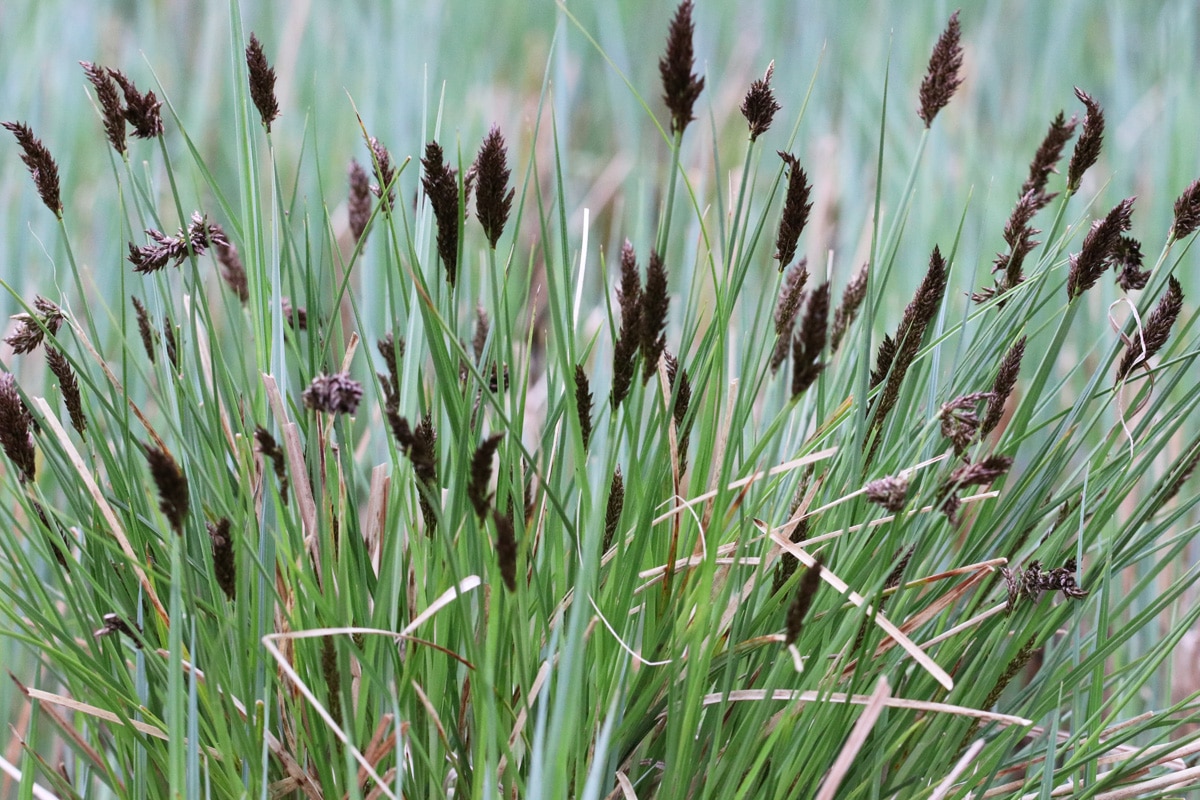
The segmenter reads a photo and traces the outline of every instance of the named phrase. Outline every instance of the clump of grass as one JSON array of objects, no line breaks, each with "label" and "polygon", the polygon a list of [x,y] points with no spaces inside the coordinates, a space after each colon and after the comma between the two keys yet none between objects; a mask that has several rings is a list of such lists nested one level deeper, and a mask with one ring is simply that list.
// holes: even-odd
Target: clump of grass
[{"label": "clump of grass", "polygon": [[[611,189],[622,201],[580,224],[574,201],[572,103],[544,94],[554,125],[478,129],[471,110],[446,101],[420,130],[374,122],[375,139],[349,103],[297,123],[257,36],[230,25],[237,126],[214,140],[236,169],[237,192],[169,104],[116,70],[82,62],[100,114],[90,146],[115,152],[111,203],[80,204],[59,184],[56,161],[25,124],[10,123],[37,196],[53,213],[76,288],[22,287],[0,384],[0,444],[9,537],[0,537],[0,634],[34,660],[11,697],[23,708],[13,771],[68,796],[541,797],[908,797],[1144,794],[1194,784],[1196,694],[1172,698],[1167,658],[1200,617],[1189,595],[1197,462],[1194,312],[1187,307],[1187,238],[1200,228],[1199,184],[1186,186],[1169,221],[1135,217],[1132,197],[1099,215],[1077,195],[1104,142],[1104,109],[1083,91],[1084,120],[1055,115],[1032,160],[995,151],[993,166],[1020,191],[1006,219],[988,220],[963,194],[961,219],[912,224],[949,162],[923,163],[928,142],[978,132],[934,126],[968,80],[959,11],[949,16],[923,76],[889,74],[885,93],[915,98],[919,121],[885,113],[876,156],[812,157],[813,125],[800,104],[789,134],[776,118],[796,88],[782,52],[737,103],[703,34],[714,9],[682,2],[668,21],[656,85],[632,74],[633,94],[661,94],[670,121],[618,119],[659,133],[670,159]],[[876,170],[867,260],[836,245],[813,260],[818,238],[872,204],[839,193],[830,166],[859,158]],[[77,262],[67,221],[111,214]],[[362,134],[371,163],[324,135],[334,121]],[[1003,233],[999,254],[968,252],[975,226]],[[282,162],[299,136],[319,144],[293,167]],[[321,195],[282,188],[311,168]],[[969,295],[974,265],[992,265],[992,284]],[[351,164],[335,189],[326,189],[324,163]],[[741,170],[722,166],[731,147],[745,153]],[[1055,170],[1079,129],[1065,178]],[[88,264],[122,266],[109,280]],[[893,159],[916,140],[907,169]],[[44,756],[68,750],[60,771]],[[482,142],[471,162],[462,142]]]}]

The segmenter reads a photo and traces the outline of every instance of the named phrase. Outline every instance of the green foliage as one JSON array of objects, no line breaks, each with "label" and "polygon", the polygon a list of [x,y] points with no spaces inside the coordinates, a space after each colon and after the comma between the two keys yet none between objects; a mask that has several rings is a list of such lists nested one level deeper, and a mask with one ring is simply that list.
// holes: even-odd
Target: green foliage
[{"label": "green foliage", "polygon": [[[0,117],[30,120],[0,143],[2,274],[15,317],[0,402],[1,489],[0,656],[16,680],[0,694],[0,717],[11,723],[0,793],[94,797],[679,797],[1021,797],[1067,786],[1078,797],[1155,797],[1195,785],[1195,666],[1172,654],[1195,646],[1193,469],[1199,457],[1192,239],[1200,204],[1181,169],[1194,131],[1189,66],[1144,60],[1140,70],[1097,71],[1085,43],[1101,38],[1120,56],[1155,37],[1173,43],[1196,15],[1181,5],[968,7],[951,20],[907,13],[886,42],[888,4],[816,9],[802,21],[768,3],[737,7],[560,6],[552,20],[515,2],[485,16],[457,3],[373,11],[313,4],[311,11],[88,9],[120,32],[109,48],[68,26],[69,52],[118,70],[130,133],[123,153],[108,147],[102,72],[51,62],[41,83],[14,69]],[[1075,184],[1028,163],[1054,114],[1078,112],[1091,161],[1101,105],[1108,124],[1098,158]],[[1134,130],[1134,94],[1162,104],[1153,130]],[[407,48],[421,19],[434,31],[418,47],[442,47],[424,69]],[[1069,86],[1040,85],[1045,75],[1086,82],[1089,120]],[[45,109],[33,88],[75,101]],[[756,26],[766,33],[755,48],[735,43]],[[30,24],[29,54],[49,51]]]}]

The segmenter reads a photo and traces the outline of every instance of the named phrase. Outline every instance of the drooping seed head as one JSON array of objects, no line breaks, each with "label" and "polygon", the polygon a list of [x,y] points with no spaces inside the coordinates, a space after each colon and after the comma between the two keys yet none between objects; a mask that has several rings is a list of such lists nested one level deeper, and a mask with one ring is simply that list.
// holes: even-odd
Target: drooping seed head
[{"label": "drooping seed head", "polygon": [[922,81],[919,92],[919,115],[928,129],[939,111],[947,105],[956,90],[962,83],[961,71],[963,60],[963,52],[960,42],[959,12],[955,11],[950,17],[931,54],[926,73]]},{"label": "drooping seed head", "polygon": [[29,170],[39,196],[48,209],[61,219],[63,207],[61,202],[59,177],[57,165],[43,142],[34,136],[28,126],[19,122],[4,122],[1,126],[13,133],[22,150],[21,158]]},{"label": "drooping seed head", "polygon": [[1180,283],[1172,274],[1168,279],[1168,288],[1152,311],[1146,318],[1140,336],[1135,334],[1127,343],[1124,354],[1118,366],[1115,379],[1117,383],[1125,379],[1135,367],[1146,364],[1165,344],[1181,311],[1184,297]]},{"label": "drooping seed head", "polygon": [[1200,178],[1190,184],[1177,199],[1174,206],[1174,219],[1171,230],[1171,239],[1184,239],[1200,227]]},{"label": "drooping seed head", "polygon": [[162,102],[157,99],[153,91],[149,90],[144,94],[140,93],[133,82],[120,71],[109,68],[107,72],[122,89],[125,100],[124,118],[133,126],[133,137],[144,139],[151,139],[162,135],[164,129],[160,111]]},{"label": "drooping seed head", "polygon": [[96,91],[106,136],[113,149],[123,157],[127,152],[125,111],[115,82],[106,69],[99,65],[85,61],[79,61],[80,65]]},{"label": "drooping seed head", "polygon": [[1082,131],[1076,143],[1068,168],[1067,191],[1072,194],[1079,190],[1083,175],[1098,159],[1102,147],[1105,124],[1103,109],[1090,95],[1076,87],[1075,94],[1087,109],[1082,125]]}]

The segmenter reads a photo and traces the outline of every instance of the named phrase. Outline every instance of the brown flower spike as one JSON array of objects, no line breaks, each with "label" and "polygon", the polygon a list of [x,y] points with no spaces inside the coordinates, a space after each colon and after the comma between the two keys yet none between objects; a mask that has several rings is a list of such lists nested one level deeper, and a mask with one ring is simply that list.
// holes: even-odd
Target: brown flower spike
[{"label": "brown flower spike", "polygon": [[14,376],[3,372],[0,376],[0,447],[19,472],[20,483],[32,482],[35,478],[36,466],[36,457],[31,430],[32,420],[29,412],[18,394]]},{"label": "brown flower spike", "polygon": [[1001,362],[997,376],[990,391],[985,414],[980,430],[980,437],[985,437],[995,429],[1002,419],[1005,403],[1016,384],[1026,345],[1026,337],[1022,336],[1006,353]]},{"label": "brown flower spike", "polygon": [[348,373],[340,372],[330,375],[318,375],[302,393],[302,398],[306,407],[332,414],[355,414],[364,389],[360,383],[350,378]]},{"label": "brown flower spike", "polygon": [[437,250],[445,269],[447,282],[452,289],[456,283],[459,234],[459,196],[456,171],[444,163],[443,149],[435,140],[426,144],[425,154],[421,161],[424,172],[422,183],[433,211],[437,229]]},{"label": "brown flower spike", "polygon": [[271,127],[271,122],[279,116],[280,112],[274,90],[276,77],[265,56],[261,43],[252,32],[245,53],[248,71],[249,88],[252,101],[259,112],[262,123],[269,135]]},{"label": "brown flower spike", "polygon": [[495,249],[509,216],[516,189],[507,188],[511,173],[507,163],[506,143],[497,125],[493,126],[483,143],[472,168],[476,177],[477,185],[475,196],[476,213],[491,247]]},{"label": "brown flower spike", "polygon": [[845,287],[840,304],[835,312],[830,334],[830,353],[836,352],[845,334],[857,315],[858,310],[865,298],[867,286],[867,277],[868,265],[864,264]]},{"label": "brown flower spike", "polygon": [[936,43],[930,58],[925,76],[922,81],[919,92],[919,115],[928,129],[939,111],[946,106],[956,90],[962,83],[960,72],[963,61],[963,53],[960,41],[959,11],[955,11],[950,17],[946,27]]},{"label": "brown flower spike", "polygon": [[791,392],[793,401],[811,387],[826,365],[819,360],[827,340],[827,326],[830,301],[830,287],[828,282],[824,282],[813,291],[808,299],[804,317],[800,329],[793,342],[793,368]]},{"label": "brown flower spike", "polygon": [[1067,191],[1072,195],[1078,190],[1084,173],[1098,160],[1103,141],[1105,122],[1102,107],[1089,95],[1076,86],[1075,94],[1087,109],[1082,125],[1082,131],[1076,143],[1068,168]]},{"label": "brown flower spike", "polygon": [[807,569],[797,588],[796,593],[787,613],[784,640],[786,645],[791,645],[796,642],[802,630],[803,624],[821,583],[820,575],[822,568],[819,558],[814,565]]},{"label": "brown flower spike", "polygon": [[623,509],[625,491],[622,472],[618,464],[612,476],[606,508],[604,535],[602,543],[602,552],[607,552],[611,546],[619,525]]},{"label": "brown flower spike", "polygon": [[642,291],[635,252],[631,243],[626,239],[620,253],[621,277],[617,293],[621,312],[620,330],[614,348],[613,383],[611,398],[613,410],[617,408],[627,395],[632,383],[634,372],[634,362],[640,343]]},{"label": "brown flower spike", "polygon": [[800,168],[798,159],[790,154],[779,150],[778,154],[788,168],[788,183],[785,202],[777,234],[775,259],[779,261],[779,268],[781,272],[792,260],[796,253],[798,240],[807,223],[812,204],[809,200],[811,189],[804,170]]},{"label": "brown flower spike", "polygon": [[693,5],[692,0],[684,0],[677,8],[669,27],[666,52],[658,63],[664,91],[664,101],[672,117],[671,128],[672,133],[681,133],[694,118],[693,111],[695,102],[705,85],[705,79],[692,73],[694,62],[693,40],[694,24],[692,17]]},{"label": "brown flower spike", "polygon": [[582,364],[576,364],[574,373],[576,402],[581,433],[583,448],[587,449],[592,434],[592,414],[593,396],[590,390],[590,385]]},{"label": "brown flower spike", "polygon": [[1169,337],[1171,330],[1181,311],[1184,297],[1181,286],[1176,278],[1172,275],[1168,277],[1169,287],[1151,313],[1146,317],[1141,336],[1136,335],[1127,342],[1125,352],[1117,368],[1116,383],[1124,380],[1135,367],[1146,364],[1162,347]]},{"label": "brown flower spike", "polygon": [[488,491],[492,469],[492,460],[503,437],[503,433],[496,433],[484,440],[475,451],[471,461],[470,472],[470,481],[468,485],[468,497],[476,513],[481,520],[485,518],[491,503],[491,496]]},{"label": "brown flower spike", "polygon": [[228,239],[219,225],[214,223],[210,228],[221,233],[220,237],[214,237],[216,256],[221,268],[220,273],[223,281],[238,297],[241,304],[245,305],[249,299],[248,281],[246,272],[237,249]]},{"label": "brown flower spike", "polygon": [[57,166],[49,151],[41,141],[34,136],[28,126],[19,122],[3,122],[3,127],[13,133],[23,152],[21,158],[27,167],[33,179],[37,191],[43,203],[61,220],[62,208],[58,170]]},{"label": "brown flower spike", "polygon": [[127,150],[125,113],[117,87],[109,72],[99,65],[81,60],[80,65],[95,89],[100,106],[106,137],[115,151],[123,157]]},{"label": "brown flower spike", "polygon": [[1055,195],[1046,193],[1045,188],[1048,182],[1050,174],[1054,173],[1066,143],[1072,138],[1078,119],[1074,116],[1068,121],[1061,110],[1052,122],[1030,165],[1028,176],[1019,193],[1023,196],[1031,192],[1038,198],[1039,207],[1044,207]]},{"label": "brown flower spike", "polygon": [[807,262],[805,258],[801,258],[799,262],[789,271],[781,289],[774,316],[776,343],[769,365],[774,374],[786,359],[791,349],[794,324],[804,297],[803,289],[808,279]]},{"label": "brown flower spike", "polygon": [[41,344],[47,331],[52,335],[56,335],[64,318],[62,311],[57,305],[38,295],[34,301],[34,307],[38,314],[33,315],[23,312],[12,317],[18,324],[17,329],[3,340],[13,347],[14,353],[19,354],[31,352]]},{"label": "brown flower spike", "polygon": [[153,91],[149,90],[144,94],[140,93],[133,82],[121,72],[110,68],[106,71],[121,86],[125,99],[124,117],[134,128],[133,134],[134,138],[149,139],[162,135],[164,129],[160,111],[162,103],[158,101]]},{"label": "brown flower spike", "polygon": [[206,528],[211,542],[214,575],[220,588],[229,600],[234,601],[236,594],[236,568],[231,531],[231,524],[229,519],[222,517],[216,522],[206,522]]},{"label": "brown flower spike", "polygon": [[774,60],[768,66],[763,78],[752,83],[742,103],[741,112],[748,122],[750,142],[754,141],[769,129],[775,115],[781,108],[770,86],[770,82],[773,75]]},{"label": "brown flower spike", "polygon": [[143,443],[142,448],[159,494],[160,509],[167,518],[174,532],[182,536],[184,523],[189,507],[189,493],[188,484],[182,471],[171,455],[165,451]]},{"label": "brown flower spike", "polygon": [[61,393],[73,427],[81,436],[85,435],[87,421],[82,408],[81,395],[75,374],[66,356],[57,348],[48,345],[46,349],[46,357],[48,366],[59,382]]},{"label": "brown flower spike", "polygon": [[640,331],[640,348],[643,359],[642,379],[644,385],[656,371],[666,343],[664,332],[669,308],[669,295],[666,271],[661,257],[653,248],[650,254],[645,287],[641,300]]},{"label": "brown flower spike", "polygon": [[1174,206],[1174,219],[1171,230],[1171,238],[1176,240],[1185,238],[1200,228],[1200,178],[1190,184],[1177,199]]},{"label": "brown flower spike", "polygon": [[[370,137],[367,141],[368,147],[372,155],[373,170],[377,182],[369,187],[370,192],[381,199],[382,210],[385,214],[389,214],[395,201],[395,181],[397,173],[388,150],[376,137]],[[353,170],[351,174],[353,182]]]},{"label": "brown flower spike", "polygon": [[134,272],[148,274],[162,269],[171,261],[177,268],[191,254],[198,256],[204,254],[210,246],[229,245],[221,228],[215,224],[209,224],[206,218],[198,212],[194,212],[187,230],[181,228],[174,237],[169,237],[160,231],[152,229],[145,230],[152,242],[139,247],[129,243],[129,260],[133,265]]},{"label": "brown flower spike", "polygon": [[1104,218],[1093,223],[1081,246],[1080,252],[1071,255],[1067,286],[1068,298],[1073,300],[1094,285],[1113,260],[1123,233],[1130,229],[1134,198],[1130,197],[1117,204]]}]

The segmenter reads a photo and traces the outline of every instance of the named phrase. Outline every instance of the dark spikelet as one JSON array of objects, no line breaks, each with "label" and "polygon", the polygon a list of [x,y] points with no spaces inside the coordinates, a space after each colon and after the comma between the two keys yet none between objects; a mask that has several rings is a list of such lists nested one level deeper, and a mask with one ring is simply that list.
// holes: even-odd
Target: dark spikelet
[{"label": "dark spikelet", "polygon": [[778,154],[788,167],[788,183],[785,201],[777,233],[775,258],[779,263],[780,272],[792,261],[796,253],[798,240],[807,223],[812,204],[809,199],[811,191],[805,172],[799,165],[799,159],[788,153],[778,150]]},{"label": "dark spikelet", "polygon": [[474,333],[472,341],[472,349],[477,362],[481,361],[490,330],[490,321],[486,312],[482,305],[477,305],[476,310],[476,321]]},{"label": "dark spikelet", "polygon": [[815,564],[807,569],[797,588],[796,593],[787,613],[785,631],[785,645],[791,645],[796,642],[802,630],[804,621],[812,605],[821,583],[820,575],[822,566],[818,558]]},{"label": "dark spikelet", "polygon": [[182,536],[184,523],[189,507],[189,491],[187,482],[184,474],[172,456],[165,451],[150,445],[142,444],[142,448],[159,495],[159,508],[167,518],[174,532]]},{"label": "dark spikelet", "polygon": [[61,523],[53,524],[44,506],[35,500],[31,500],[32,508],[42,525],[49,534],[58,534],[62,545],[52,536],[47,540],[57,563],[65,570],[70,572],[70,565],[67,555],[71,545],[71,541]]},{"label": "dark spikelet", "polygon": [[1200,178],[1190,184],[1177,199],[1174,205],[1174,218],[1171,230],[1171,238],[1176,240],[1185,238],[1200,228]]},{"label": "dark spikelet", "polygon": [[18,393],[14,376],[8,373],[0,373],[0,448],[18,470],[20,483],[32,482],[35,478],[36,466],[36,457],[33,439],[31,433],[32,417]]},{"label": "dark spikelet", "polygon": [[518,553],[518,545],[512,519],[493,511],[492,518],[496,528],[496,534],[495,545],[498,563],[503,581],[507,589],[511,592],[515,592],[517,588],[516,580]]},{"label": "dark spikelet", "polygon": [[488,486],[491,480],[492,460],[503,437],[503,433],[496,433],[484,440],[475,451],[471,461],[470,472],[470,481],[468,487],[468,497],[477,515],[481,520],[485,518],[491,504],[491,496],[488,491]]},{"label": "dark spikelet", "polygon": [[1162,498],[1160,505],[1165,504],[1175,497],[1183,486],[1195,472],[1197,466],[1200,462],[1200,438],[1193,441],[1189,451],[1177,461],[1173,471],[1175,476],[1170,482],[1166,484],[1161,496]]},{"label": "dark spikelet", "polygon": [[886,378],[894,360],[896,352],[895,341],[886,333],[877,348],[876,366],[872,371],[870,378],[870,388],[875,388]]},{"label": "dark spikelet", "polygon": [[774,316],[776,341],[770,362],[771,373],[775,373],[791,351],[792,337],[795,321],[804,297],[803,290],[809,276],[806,259],[802,259],[790,269],[780,291]]},{"label": "dark spikelet", "polygon": [[30,352],[42,344],[46,332],[56,336],[64,317],[62,311],[57,305],[38,295],[33,302],[37,313],[33,315],[23,312],[12,317],[18,324],[17,329],[3,340],[13,347],[14,354],[21,354]]},{"label": "dark spikelet", "polygon": [[176,268],[191,254],[198,256],[204,254],[210,246],[229,245],[228,241],[219,225],[208,223],[206,217],[195,211],[187,229],[180,229],[174,237],[169,237],[160,231],[148,228],[145,232],[151,240],[148,244],[139,247],[130,243],[128,260],[134,265],[134,271],[143,275],[163,269],[171,261]]},{"label": "dark spikelet", "polygon": [[48,366],[59,382],[64,404],[67,409],[73,427],[81,436],[85,436],[87,421],[82,408],[81,396],[76,376],[66,356],[58,348],[47,346],[46,355]]},{"label": "dark spikelet", "polygon": [[893,513],[897,513],[903,510],[906,502],[909,483],[907,478],[902,476],[889,476],[869,482],[865,488],[867,499]]},{"label": "dark spikelet", "polygon": [[1006,353],[1001,361],[997,375],[989,394],[985,415],[980,428],[980,438],[985,437],[997,428],[1002,418],[1006,401],[1011,394],[1016,384],[1026,346],[1026,337],[1022,336]]},{"label": "dark spikelet", "polygon": [[281,501],[285,506],[287,503],[289,483],[283,451],[271,434],[263,426],[256,426],[254,435],[259,453],[271,460],[274,473],[277,479]]},{"label": "dark spikelet", "polygon": [[1145,365],[1167,342],[1172,328],[1181,311],[1184,297],[1181,287],[1177,279],[1172,274],[1168,279],[1168,288],[1145,321],[1141,337],[1136,335],[1127,342],[1124,354],[1118,366],[1115,380],[1116,384],[1125,379],[1134,368]]},{"label": "dark spikelet", "polygon": [[280,113],[275,91],[275,71],[269,64],[263,50],[261,43],[252,31],[245,53],[248,72],[249,89],[251,98],[260,115],[262,123],[268,133],[270,133],[271,123]]},{"label": "dark spikelet", "polygon": [[379,374],[384,393],[385,409],[398,410],[399,405],[399,380],[398,359],[403,357],[405,349],[405,342],[403,338],[396,340],[392,332],[388,332],[385,336],[377,341],[377,349],[381,356],[387,369],[387,375]]},{"label": "dark spikelet", "polygon": [[611,478],[606,510],[604,534],[602,545],[602,552],[607,552],[611,546],[618,529],[623,508],[625,491],[622,472],[619,465],[617,465]]},{"label": "dark spikelet", "polygon": [[507,222],[516,190],[507,187],[511,173],[507,163],[507,153],[505,141],[498,127],[494,125],[484,140],[473,167],[477,182],[475,193],[476,214],[483,228],[490,245],[494,250]]},{"label": "dark spikelet", "polygon": [[953,469],[946,483],[960,487],[989,485],[1008,471],[1012,463],[1012,457],[998,455],[990,455],[977,462],[963,465]]},{"label": "dark spikelet", "polygon": [[370,198],[371,190],[368,177],[366,172],[357,160],[351,160],[348,169],[349,192],[347,204],[348,208],[348,223],[356,243],[360,248],[365,245],[365,235],[371,212],[371,202]]},{"label": "dark spikelet", "polygon": [[138,649],[142,649],[141,629],[133,625],[116,613],[107,613],[102,616],[103,626],[93,632],[93,637],[99,639],[117,633],[128,637]]},{"label": "dark spikelet", "polygon": [[1077,124],[1077,118],[1073,115],[1070,120],[1066,120],[1061,110],[1052,122],[1030,165],[1028,176],[1019,193],[1023,196],[1031,192],[1038,197],[1042,207],[1056,195],[1044,193],[1051,174],[1055,172],[1065,146],[1072,137]]},{"label": "dark spikelet", "polygon": [[395,181],[397,173],[388,150],[376,137],[369,137],[367,143],[372,156],[373,170],[377,182],[369,187],[369,191],[381,200],[382,212],[389,215],[395,201]]},{"label": "dark spikelet", "polygon": [[169,362],[177,371],[179,368],[179,362],[178,347],[175,332],[175,327],[169,315],[164,317],[163,332],[165,347]]},{"label": "dark spikelet", "polygon": [[576,404],[578,412],[583,448],[587,449],[590,441],[592,430],[592,416],[593,396],[590,390],[590,385],[582,364],[576,364],[574,372]]},{"label": "dark spikelet", "polygon": [[110,144],[117,153],[123,156],[127,151],[125,113],[117,87],[110,74],[100,65],[80,60],[80,65],[83,69],[87,78],[95,89],[100,108],[106,136]]},{"label": "dark spikelet", "polygon": [[1143,260],[1141,244],[1138,240],[1130,236],[1121,236],[1114,248],[1112,257],[1117,270],[1117,282],[1124,292],[1144,290],[1150,276],[1150,270],[1142,270]]},{"label": "dark spikelet", "polygon": [[459,196],[456,171],[444,163],[443,150],[436,141],[429,141],[425,148],[425,154],[421,161],[424,172],[422,183],[432,208],[437,228],[437,250],[445,268],[447,283],[452,287],[456,284],[459,235]]},{"label": "dark spikelet", "polygon": [[963,53],[960,41],[959,11],[955,11],[950,17],[931,54],[926,73],[922,80],[919,92],[919,115],[928,129],[939,111],[946,106],[962,81],[960,74],[963,61]]},{"label": "dark spikelet", "polygon": [[942,436],[949,440],[954,448],[956,455],[962,456],[981,428],[981,420],[976,410],[980,401],[990,401],[991,395],[987,392],[978,392],[957,397],[942,405],[939,411],[940,429]]},{"label": "dark spikelet", "polygon": [[621,278],[617,293],[621,311],[621,326],[614,349],[612,404],[614,411],[626,397],[631,386],[635,369],[634,361],[640,344],[640,336],[642,305],[642,289],[633,245],[626,239],[621,249]]},{"label": "dark spikelet", "polygon": [[1134,198],[1130,197],[1120,202],[1101,220],[1094,222],[1084,239],[1079,252],[1071,255],[1067,286],[1068,298],[1073,300],[1094,285],[1113,260],[1123,233],[1130,229]]},{"label": "dark spikelet", "polygon": [[1030,190],[1021,196],[1010,215],[1005,227],[1003,236],[1008,248],[1007,252],[998,254],[993,263],[993,272],[1003,271],[1004,275],[993,292],[988,292],[976,299],[976,302],[983,302],[995,294],[1002,294],[1024,282],[1023,264],[1026,257],[1040,242],[1032,238],[1041,232],[1030,224],[1033,217],[1041,207],[1040,203],[1043,197],[1034,190]]},{"label": "dark spikelet", "polygon": [[884,589],[891,589],[899,586],[903,577],[905,571],[915,551],[915,544],[906,549],[885,580],[884,585]]},{"label": "dark spikelet", "polygon": [[148,311],[136,296],[131,296],[137,318],[139,334],[150,363],[155,363],[155,342],[160,338],[151,321]]},{"label": "dark spikelet", "polygon": [[214,240],[216,258],[221,267],[220,272],[222,280],[237,296],[243,306],[249,301],[248,281],[246,272],[238,250],[228,239],[219,225],[213,223],[212,230],[220,232],[220,237]]},{"label": "dark spikelet", "polygon": [[[936,245],[931,255],[928,269],[912,300],[906,308],[895,338],[895,351],[890,371],[881,370],[882,362],[877,369],[880,380],[887,373],[887,383],[881,396],[874,420],[874,427],[879,428],[899,397],[900,386],[909,367],[919,351],[927,327],[936,315],[946,289],[947,279],[947,266]],[[880,345],[881,355],[884,348]]]},{"label": "dark spikelet", "polygon": [[338,665],[336,644],[331,636],[322,637],[321,666],[322,678],[325,684],[328,709],[330,716],[339,726],[343,724],[343,718],[341,700],[341,677]]},{"label": "dark spikelet", "polygon": [[439,491],[437,475],[436,434],[430,414],[426,414],[417,425],[411,436],[411,446],[405,449],[414,466],[414,473],[419,485],[419,502],[426,525],[426,534],[432,536],[436,529],[437,515],[434,505],[439,499]]},{"label": "dark spikelet", "polygon": [[124,113],[126,121],[133,126],[133,137],[144,139],[151,139],[162,135],[164,129],[161,117],[161,103],[150,89],[144,94],[140,93],[133,82],[119,70],[107,69],[108,73],[122,89],[125,101]]},{"label": "dark spikelet", "polygon": [[705,79],[692,73],[694,62],[693,40],[694,24],[692,17],[693,5],[691,0],[684,0],[677,8],[669,27],[665,54],[659,61],[665,103],[671,114],[671,129],[673,133],[682,132],[694,118],[693,111],[694,105],[705,84]]},{"label": "dark spikelet", "polygon": [[1030,637],[1023,645],[1016,655],[1008,664],[995,685],[990,691],[981,709],[991,709],[999,699],[1003,692],[1024,666],[1028,663],[1035,649],[1036,637]]},{"label": "dark spikelet", "polygon": [[48,209],[61,219],[62,215],[62,205],[60,195],[60,185],[57,165],[46,146],[32,134],[31,130],[22,122],[3,122],[3,127],[13,133],[23,151],[21,158],[29,170],[39,196]]},{"label": "dark spikelet", "polygon": [[763,79],[753,81],[741,105],[741,111],[749,126],[749,137],[752,142],[769,129],[775,115],[781,108],[770,86],[770,82],[773,75],[774,60],[768,66]]},{"label": "dark spikelet", "polygon": [[830,284],[826,282],[815,288],[809,297],[800,329],[793,342],[793,367],[791,391],[793,401],[811,387],[826,365],[820,358],[825,347],[827,339],[827,328],[830,299]]},{"label": "dark spikelet", "polygon": [[231,534],[231,524],[229,519],[223,517],[215,522],[206,522],[206,528],[211,542],[214,575],[219,587],[230,601],[235,600],[236,592],[236,571],[234,550]]},{"label": "dark spikelet", "polygon": [[645,289],[642,296],[640,320],[640,348],[643,359],[642,377],[644,385],[655,374],[661,356],[665,348],[665,330],[669,306],[669,296],[667,274],[661,257],[653,248],[650,254]]},{"label": "dark spikelet", "polygon": [[281,299],[281,309],[284,319],[290,328],[297,330],[307,330],[308,326],[308,315],[305,307],[294,307],[289,297],[285,297]]},{"label": "dark spikelet", "polygon": [[1085,106],[1087,110],[1082,123],[1082,130],[1077,141],[1068,166],[1067,190],[1071,195],[1078,191],[1083,175],[1098,159],[1102,147],[1105,123],[1103,111],[1099,104],[1077,86],[1074,91],[1077,97]]},{"label": "dark spikelet", "polygon": [[838,350],[846,332],[856,317],[860,307],[865,298],[867,286],[868,265],[864,264],[845,287],[840,304],[835,312],[830,334],[830,352],[834,354]]},{"label": "dark spikelet", "polygon": [[332,414],[354,414],[362,397],[363,389],[362,384],[352,379],[347,372],[324,374],[316,376],[302,394],[304,405],[311,409]]},{"label": "dark spikelet", "polygon": [[675,398],[672,415],[677,435],[677,448],[679,455],[681,472],[686,471],[690,436],[691,423],[687,416],[691,404],[692,388],[686,369],[679,367],[677,358],[667,350],[663,355],[669,384]]},{"label": "dark spikelet", "polygon": [[[807,540],[812,517],[804,516],[797,520],[795,518],[803,503],[812,481],[813,473],[811,464],[801,474],[800,480],[793,495],[788,514],[788,519],[796,521],[789,535],[789,541],[799,544]],[[798,568],[799,560],[785,549],[781,554],[779,563],[774,571],[771,593],[776,594],[788,581]]]}]

